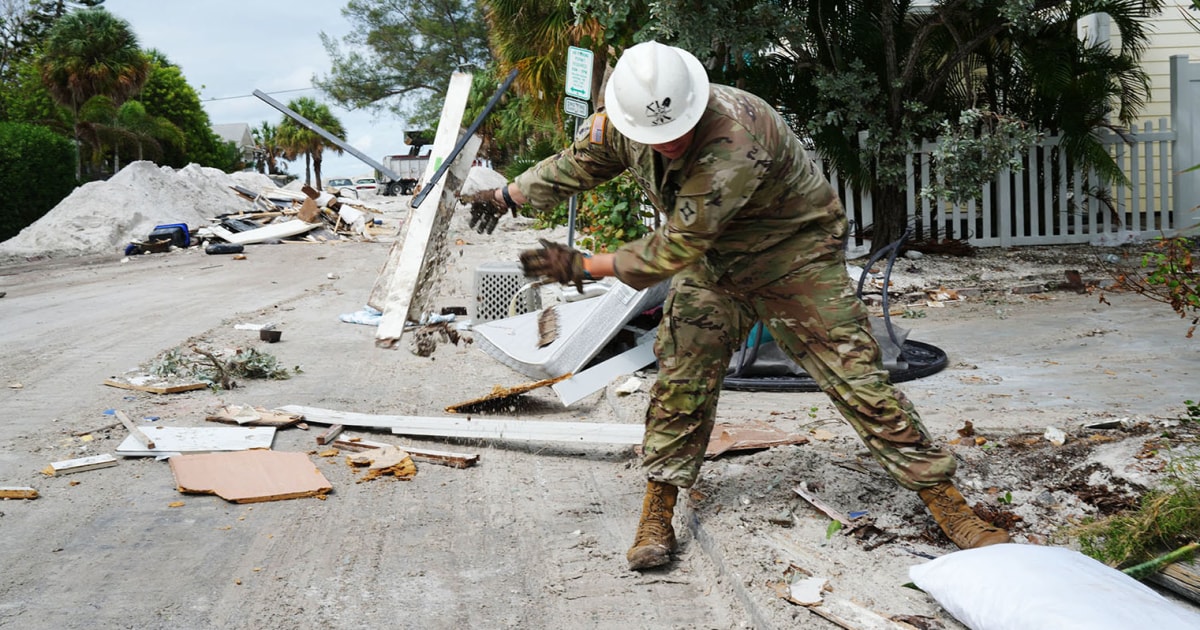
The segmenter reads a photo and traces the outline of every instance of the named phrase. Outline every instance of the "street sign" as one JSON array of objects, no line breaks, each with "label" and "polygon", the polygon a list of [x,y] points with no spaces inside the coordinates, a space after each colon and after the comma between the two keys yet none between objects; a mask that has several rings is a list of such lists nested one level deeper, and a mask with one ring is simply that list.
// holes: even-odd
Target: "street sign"
[{"label": "street sign", "polygon": [[564,97],[564,110],[567,114],[581,118],[586,118],[589,113],[589,106],[587,101],[569,97]]},{"label": "street sign", "polygon": [[587,49],[572,46],[568,49],[566,79],[566,95],[587,101],[591,99],[592,70],[593,64],[593,52]]}]

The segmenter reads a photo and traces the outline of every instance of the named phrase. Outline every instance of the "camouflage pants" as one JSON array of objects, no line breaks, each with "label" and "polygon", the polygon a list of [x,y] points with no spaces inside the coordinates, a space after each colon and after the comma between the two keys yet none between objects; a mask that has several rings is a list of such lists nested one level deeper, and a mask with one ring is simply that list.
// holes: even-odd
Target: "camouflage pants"
[{"label": "camouflage pants", "polygon": [[841,253],[797,269],[778,279],[747,291],[717,284],[703,265],[694,266],[674,277],[654,347],[660,367],[647,413],[643,464],[650,479],[688,488],[696,481],[713,426],[718,399],[731,356],[756,320],[763,322],[781,348],[815,380],[862,439],[873,456],[900,485],[915,491],[949,479],[956,469],[953,455],[933,445],[910,401],[890,384],[887,372],[882,368],[880,347],[870,333],[865,306],[853,293]]}]

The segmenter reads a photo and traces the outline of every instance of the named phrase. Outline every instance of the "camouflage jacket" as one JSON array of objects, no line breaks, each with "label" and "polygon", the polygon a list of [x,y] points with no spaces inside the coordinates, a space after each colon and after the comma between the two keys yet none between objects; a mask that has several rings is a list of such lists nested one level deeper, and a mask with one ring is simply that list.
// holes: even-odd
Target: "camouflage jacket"
[{"label": "camouflage jacket", "polygon": [[550,208],[578,191],[589,190],[628,169],[654,206],[667,217],[663,224],[647,237],[624,245],[616,253],[617,278],[636,288],[650,286],[693,264],[705,265],[712,280],[725,287],[746,289],[760,286],[828,253],[830,232],[844,232],[844,215],[835,193],[781,116],[762,99],[736,88],[712,84],[707,110],[696,125],[694,139],[684,155],[672,161],[659,155],[651,147],[623,137],[602,112],[592,115],[571,146],[526,171],[514,180],[534,207]]}]

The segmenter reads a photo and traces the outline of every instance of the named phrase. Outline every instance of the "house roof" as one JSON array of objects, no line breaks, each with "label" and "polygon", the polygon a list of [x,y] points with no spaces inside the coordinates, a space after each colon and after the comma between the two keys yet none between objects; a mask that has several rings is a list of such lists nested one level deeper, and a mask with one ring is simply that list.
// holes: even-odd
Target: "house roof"
[{"label": "house roof", "polygon": [[255,145],[253,138],[251,134],[249,124],[245,123],[230,123],[226,124],[216,124],[212,125],[213,132],[225,142],[234,142],[239,149],[247,147],[251,147]]}]

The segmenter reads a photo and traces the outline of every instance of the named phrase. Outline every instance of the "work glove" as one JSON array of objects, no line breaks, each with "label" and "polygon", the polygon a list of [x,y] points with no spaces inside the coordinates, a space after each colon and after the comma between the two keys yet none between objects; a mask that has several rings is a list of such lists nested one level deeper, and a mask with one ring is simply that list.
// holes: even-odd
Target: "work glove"
[{"label": "work glove", "polygon": [[584,267],[585,254],[567,246],[542,239],[538,239],[543,248],[520,252],[520,261],[525,275],[533,277],[548,277],[562,284],[574,284],[577,290],[582,293],[584,279],[592,279]]},{"label": "work glove", "polygon": [[460,201],[471,205],[469,226],[476,229],[478,233],[486,233],[491,234],[497,226],[499,219],[507,210],[511,210],[513,216],[516,217],[518,206],[514,203],[510,205],[496,200],[499,195],[498,189],[486,189],[464,197],[460,197]]}]

